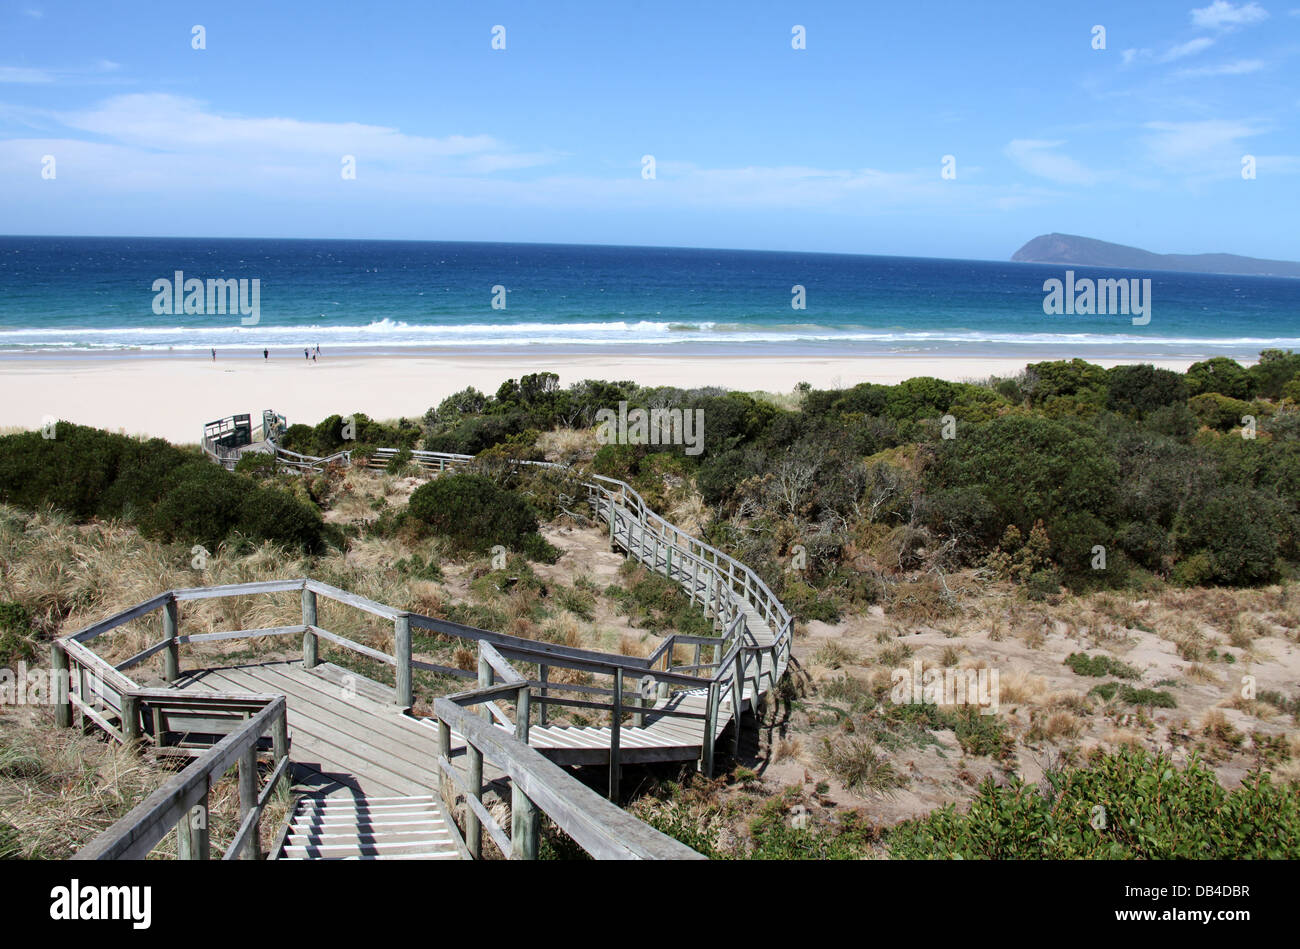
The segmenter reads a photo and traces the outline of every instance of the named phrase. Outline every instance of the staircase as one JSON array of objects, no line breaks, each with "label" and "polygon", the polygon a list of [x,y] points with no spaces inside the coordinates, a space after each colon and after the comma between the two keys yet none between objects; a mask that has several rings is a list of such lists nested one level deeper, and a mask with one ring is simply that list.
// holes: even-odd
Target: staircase
[{"label": "staircase", "polygon": [[362,797],[306,797],[298,801],[276,859],[460,859],[463,855],[454,842],[439,802],[431,796],[391,797]]}]

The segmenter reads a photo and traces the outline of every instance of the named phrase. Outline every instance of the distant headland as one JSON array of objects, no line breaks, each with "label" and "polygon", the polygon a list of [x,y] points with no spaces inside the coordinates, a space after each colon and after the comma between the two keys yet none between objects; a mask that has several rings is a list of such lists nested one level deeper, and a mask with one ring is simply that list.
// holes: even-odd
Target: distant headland
[{"label": "distant headland", "polygon": [[1104,267],[1300,278],[1300,263],[1256,258],[1220,253],[1196,254],[1160,254],[1129,246],[1073,235],[1054,233],[1034,237],[1012,255],[1011,261]]}]

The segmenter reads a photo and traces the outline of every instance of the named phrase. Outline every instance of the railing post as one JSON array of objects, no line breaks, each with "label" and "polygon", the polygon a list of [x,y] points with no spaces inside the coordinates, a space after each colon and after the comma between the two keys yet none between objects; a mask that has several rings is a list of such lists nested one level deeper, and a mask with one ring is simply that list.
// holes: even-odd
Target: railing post
[{"label": "railing post", "polygon": [[[255,741],[241,757],[239,762],[238,781],[240,804],[240,824],[257,805],[258,790],[257,746]],[[240,859],[259,860],[261,855],[258,825],[254,826],[250,834]]]},{"label": "railing post", "polygon": [[549,676],[549,666],[542,663],[539,667],[539,679],[542,684],[540,696],[544,700],[539,703],[539,725],[546,728],[547,722],[547,714],[548,704],[545,700],[549,695],[549,690],[546,684]]},{"label": "railing post", "polygon": [[[478,801],[482,801],[483,771],[483,753],[466,739],[467,783],[471,795]],[[474,859],[480,859],[482,850],[482,834],[481,819],[467,803],[466,812],[466,845]],[[494,677],[492,667],[480,650],[478,669],[478,683],[481,688],[491,687]],[[479,708],[479,715],[491,724],[490,711],[485,704]]]},{"label": "railing post", "polygon": [[138,695],[123,691],[121,695],[121,717],[120,722],[124,745],[131,750],[135,750],[141,742],[140,700]]},{"label": "railing post", "polygon": [[400,614],[394,621],[394,653],[396,661],[396,703],[400,708],[409,709],[413,706],[412,671],[412,651],[409,614]]},{"label": "railing post", "polygon": [[201,800],[183,816],[177,826],[178,838],[178,857],[183,860],[208,860],[210,855],[209,814],[209,794],[206,788]]},{"label": "railing post", "polygon": [[176,682],[179,677],[179,650],[178,633],[179,619],[177,602],[173,596],[169,596],[163,607],[164,638],[170,642],[164,652],[164,677],[167,682],[172,683]]},{"label": "railing post", "polygon": [[621,666],[615,668],[614,700],[611,718],[608,799],[616,803],[618,799],[621,767],[620,736],[622,709],[623,671]]},{"label": "railing post", "polygon": [[511,836],[512,858],[519,860],[536,860],[538,851],[538,820],[537,807],[527,796],[516,783],[512,781],[511,810]]},{"label": "railing post", "polygon": [[733,680],[732,684],[734,729],[733,738],[733,758],[739,757],[744,681],[744,659],[745,652],[743,648],[737,651],[733,667]]},{"label": "railing post", "polygon": [[707,779],[713,776],[714,759],[714,748],[719,699],[719,686],[715,680],[709,683],[704,726],[704,731],[700,763],[700,769]]},{"label": "railing post", "polygon": [[530,720],[530,694],[528,686],[520,687],[517,698],[516,725],[516,739],[527,745],[529,738]]},{"label": "railing post", "polygon": [[[287,726],[287,707],[276,716],[271,725],[273,755],[277,766],[280,759],[288,757],[290,749]],[[282,781],[286,786],[290,780],[289,770],[287,767]]]},{"label": "railing post", "polygon": [[[304,626],[319,627],[316,593],[304,586],[301,596],[302,622]],[[312,631],[305,631],[303,638],[303,658],[304,668],[311,669],[317,666],[319,661],[319,648],[318,637]]]},{"label": "railing post", "polygon": [[54,674],[53,687],[57,690],[54,708],[56,725],[60,727],[71,727],[72,721],[71,686],[68,655],[62,643],[55,639],[50,645],[51,668]]},{"label": "railing post", "polygon": [[[454,784],[451,778],[440,766],[437,771],[439,795],[445,807],[447,820],[454,821]],[[448,765],[452,765],[451,729],[448,723],[439,718],[438,723],[438,746],[440,759],[445,759]]]},{"label": "railing post", "polygon": [[644,727],[643,696],[643,692],[644,682],[638,682],[638,687],[631,700],[631,705],[635,710],[632,715],[632,726],[637,728]]},{"label": "railing post", "polygon": [[[538,815],[536,805],[522,790],[516,782],[512,781],[511,808],[511,855],[514,859],[537,860],[538,844]],[[527,745],[529,728],[529,688],[525,686],[519,689],[517,700],[516,738]]]}]

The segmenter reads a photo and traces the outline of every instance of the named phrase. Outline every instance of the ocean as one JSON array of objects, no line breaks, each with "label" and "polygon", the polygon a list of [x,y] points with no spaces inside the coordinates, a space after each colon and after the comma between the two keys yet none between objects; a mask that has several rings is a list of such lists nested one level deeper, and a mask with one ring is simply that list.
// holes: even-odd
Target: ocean
[{"label": "ocean", "polygon": [[[1093,359],[1255,357],[1264,348],[1300,348],[1300,280],[929,258],[619,246],[335,240],[0,237],[0,353],[100,351],[145,354],[321,347],[322,353],[380,353],[432,349],[477,354],[533,348],[560,353],[641,352],[647,353],[992,356]],[[1135,326],[1130,315],[1045,314],[1045,280],[1064,280],[1067,268],[1079,279],[1150,278],[1150,322]],[[155,312],[155,280],[172,281],[179,270],[185,278],[258,280],[258,322],[247,326],[238,314]],[[804,309],[793,308],[794,286],[803,287]]]}]

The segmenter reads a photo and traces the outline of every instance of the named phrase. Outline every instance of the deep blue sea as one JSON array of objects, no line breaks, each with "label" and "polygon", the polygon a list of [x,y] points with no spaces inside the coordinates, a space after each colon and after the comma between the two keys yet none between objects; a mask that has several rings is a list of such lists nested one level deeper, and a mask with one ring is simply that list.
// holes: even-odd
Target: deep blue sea
[{"label": "deep blue sea", "polygon": [[[319,240],[0,237],[0,352],[105,350],[149,352],[321,345],[323,351],[400,351],[423,347],[480,353],[530,345],[572,351],[712,352],[851,355],[900,354],[1082,357],[1087,359],[1227,355],[1248,359],[1268,347],[1300,348],[1300,280],[1073,267],[1077,278],[1151,277],[1151,321],[1136,327],[1127,315],[1046,315],[1044,280],[1064,277],[1066,266],[878,256],[612,246]],[[156,279],[172,279],[177,270],[187,278],[260,280],[260,315],[256,325],[245,326],[238,315],[154,313]],[[806,309],[792,309],[792,286],[805,288]],[[505,287],[505,308],[493,308],[494,287]]]}]

